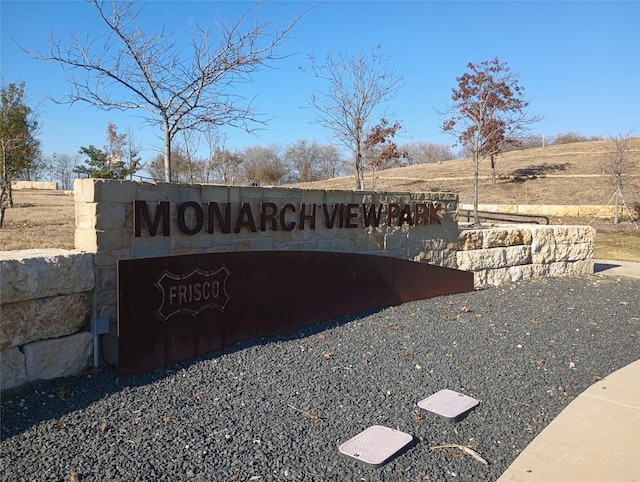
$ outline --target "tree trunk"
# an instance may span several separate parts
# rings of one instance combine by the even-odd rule
[[[0,228],[2,228],[2,224],[4,221],[4,211],[7,207],[7,203],[11,206],[13,206],[13,200],[11,192],[11,181],[7,173],[7,153],[4,141],[2,138],[2,189],[0,193]],[[7,199],[7,202],[4,201]]]
[[[5,201],[6,196],[7,198],[7,187],[8,179],[6,165],[6,154],[4,142],[2,144],[2,176],[0,194],[0,228],[2,228],[4,219],[6,206]]]
[[[3,176],[1,189],[0,194],[0,228],[2,228],[5,215],[5,211],[8,204],[9,205],[7,190],[6,176]]]
[[[165,117],[163,120],[164,134],[164,149],[163,153],[164,157],[164,174],[166,182],[171,182],[171,139],[169,126],[168,121]]]
[[[356,146],[355,159],[356,181],[356,190],[360,191],[364,189],[364,175],[362,163],[362,156],[359,142]]]
[[[492,184],[495,185],[496,185],[496,179],[495,168],[494,155],[492,154],[490,158],[491,171],[492,179]]]
[[[480,222],[478,210],[479,198],[479,158],[478,151],[476,148],[473,153],[474,165],[474,225],[480,226]]]

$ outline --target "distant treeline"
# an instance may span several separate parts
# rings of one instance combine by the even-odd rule
[[[239,149],[230,149],[220,143],[207,149],[208,154],[202,155],[186,143],[174,143],[172,155],[172,181],[188,183],[222,183],[232,185],[278,185],[317,181],[353,174],[352,155],[333,145],[312,140],[303,139],[288,145],[279,144],[257,145]],[[101,173],[115,164],[108,161],[116,157],[127,165],[135,165],[135,172],[126,174],[126,178],[153,181],[164,181],[163,158],[160,154],[148,162],[142,162],[138,156],[139,149],[123,149],[125,155],[114,156],[111,135],[104,149],[95,149],[101,160],[99,169],[95,167],[96,156],[83,159],[77,154],[55,154],[49,159],[40,158],[19,176],[18,180],[57,180],[63,189],[71,189],[74,177],[103,177]],[[455,152],[450,145],[416,141],[399,144],[399,150],[405,155],[387,165],[377,166],[377,170],[410,165],[441,162],[469,157],[469,153],[463,148]],[[519,139],[517,143],[508,146],[503,151],[535,148],[553,145],[603,140],[597,136],[588,137],[575,132],[568,132],[553,136],[532,135]],[[90,168],[84,167],[82,161]]]

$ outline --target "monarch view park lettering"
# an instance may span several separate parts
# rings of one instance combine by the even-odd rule
[[[133,200],[133,214],[134,236],[141,237],[144,227],[150,237],[157,236],[160,231],[163,236],[169,236],[176,225],[180,232],[187,235],[223,233],[224,234],[239,233],[244,229],[252,232],[304,230],[308,228],[314,231],[319,224],[327,229],[375,228],[383,225],[388,227],[408,225],[412,226],[441,224],[441,204],[437,202],[413,203],[406,204],[396,203],[340,203],[330,204],[302,203],[296,204],[286,203],[279,206],[272,202],[260,202],[257,208],[247,202],[239,203],[226,203],[210,202],[204,205],[194,201],[189,201],[178,205],[174,222],[171,218],[171,205],[169,201],[163,201],[152,203],[142,200]],[[155,210],[150,209],[150,204],[155,205]]]

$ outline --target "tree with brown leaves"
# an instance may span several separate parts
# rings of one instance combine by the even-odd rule
[[[484,61],[479,64],[468,63],[469,72],[457,78],[458,86],[452,90],[452,104],[440,115],[443,117],[442,130],[456,137],[459,143],[471,152],[474,162],[474,224],[480,225],[478,210],[478,190],[479,164],[482,159],[490,158],[495,170],[494,159],[505,145],[514,143],[530,125],[540,120],[540,116],[528,116],[525,111],[528,102],[524,97],[524,90],[519,84],[517,75],[513,73],[507,65],[496,58],[490,61]]]
[[[368,165],[372,170],[372,188],[375,188],[375,171],[398,166],[401,158],[407,158],[407,153],[399,150],[398,146],[393,140],[398,131],[402,128],[398,121],[391,125],[383,118],[379,124],[371,128],[364,142],[364,150]]]

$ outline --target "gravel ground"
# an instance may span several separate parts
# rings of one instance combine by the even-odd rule
[[[496,480],[524,448],[559,412],[592,383],[640,358],[640,280],[596,276],[539,280],[416,302],[330,322],[281,337],[240,344],[208,357],[136,378],[118,380],[115,370],[107,369],[81,376],[35,383],[2,394],[0,479],[44,481],[251,481]],[[416,444],[378,470],[342,456],[336,447],[371,425],[384,425],[413,434]],[[443,388],[462,392],[482,401],[463,421],[452,424],[417,407],[417,402]],[[445,443],[471,447],[489,463],[485,465],[459,448],[431,448]]]

